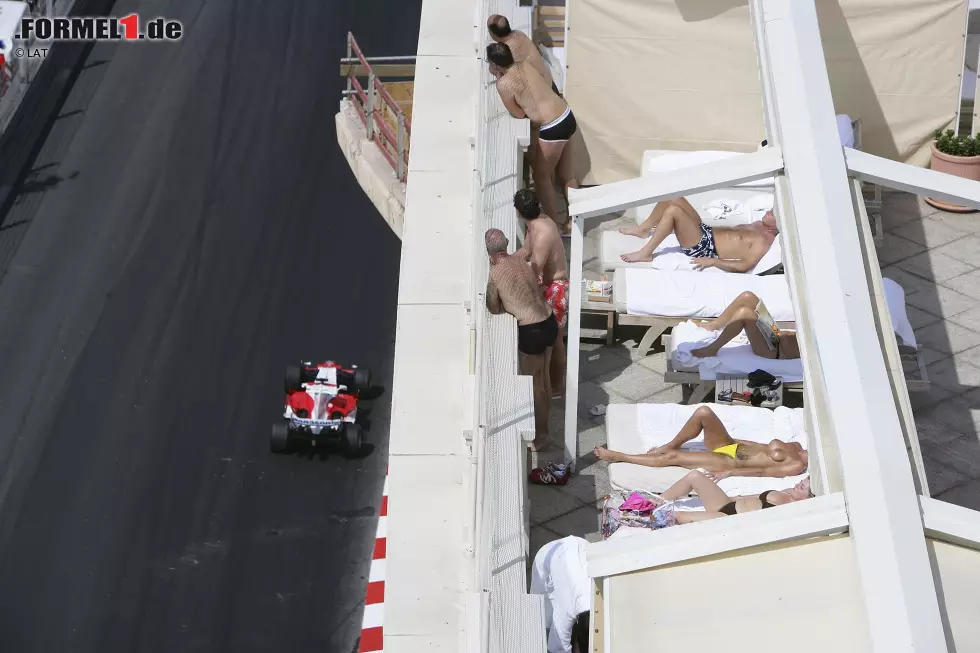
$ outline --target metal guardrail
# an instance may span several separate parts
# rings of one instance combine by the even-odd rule
[[[411,125],[400,106],[392,97],[372,67],[371,62],[380,63],[386,61],[416,61],[414,56],[366,58],[351,32],[347,34],[347,56],[342,60],[342,64],[350,64],[350,69],[347,78],[347,88],[344,95],[350,99],[366,129],[368,139],[375,142],[396,173],[399,180],[406,181],[409,156]],[[384,118],[382,108],[378,102],[379,98],[397,119],[397,131],[393,130]],[[358,73],[367,72],[368,78],[366,88],[357,79]]]

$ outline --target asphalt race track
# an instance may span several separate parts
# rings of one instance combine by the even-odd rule
[[[343,84],[338,72],[349,28],[371,56],[415,53],[421,0],[182,0],[143,2],[119,0],[113,13],[139,12],[184,21],[185,35],[179,43],[98,44],[93,48],[3,226],[0,239],[21,230],[15,255],[0,270],[0,647],[9,653],[355,651],[386,461],[389,394],[376,404],[368,440],[376,449],[361,460],[327,456],[275,456],[269,452],[269,428],[281,413],[284,365],[305,357],[369,365],[377,381],[389,385],[392,365],[400,243],[361,192],[337,146],[333,125]]]

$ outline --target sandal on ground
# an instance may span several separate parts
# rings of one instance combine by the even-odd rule
[[[564,463],[550,463],[545,467],[532,469],[529,473],[529,482],[540,485],[553,485],[562,486],[568,483],[570,475],[568,469],[568,465]]]

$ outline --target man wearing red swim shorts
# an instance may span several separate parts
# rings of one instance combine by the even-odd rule
[[[521,189],[514,195],[514,205],[519,215],[525,222],[527,229],[522,250],[524,258],[529,261],[542,289],[544,297],[551,307],[559,328],[558,336],[553,349],[549,373],[553,395],[559,397],[564,395],[566,368],[566,355],[562,332],[567,323],[569,295],[569,285],[564,245],[556,223],[541,213],[539,202],[534,192],[528,189]]]

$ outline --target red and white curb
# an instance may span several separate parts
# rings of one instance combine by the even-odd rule
[[[378,652],[383,650],[383,631],[386,554],[386,525],[388,505],[388,479],[386,471],[376,536],[369,576],[359,648],[360,653]]]

